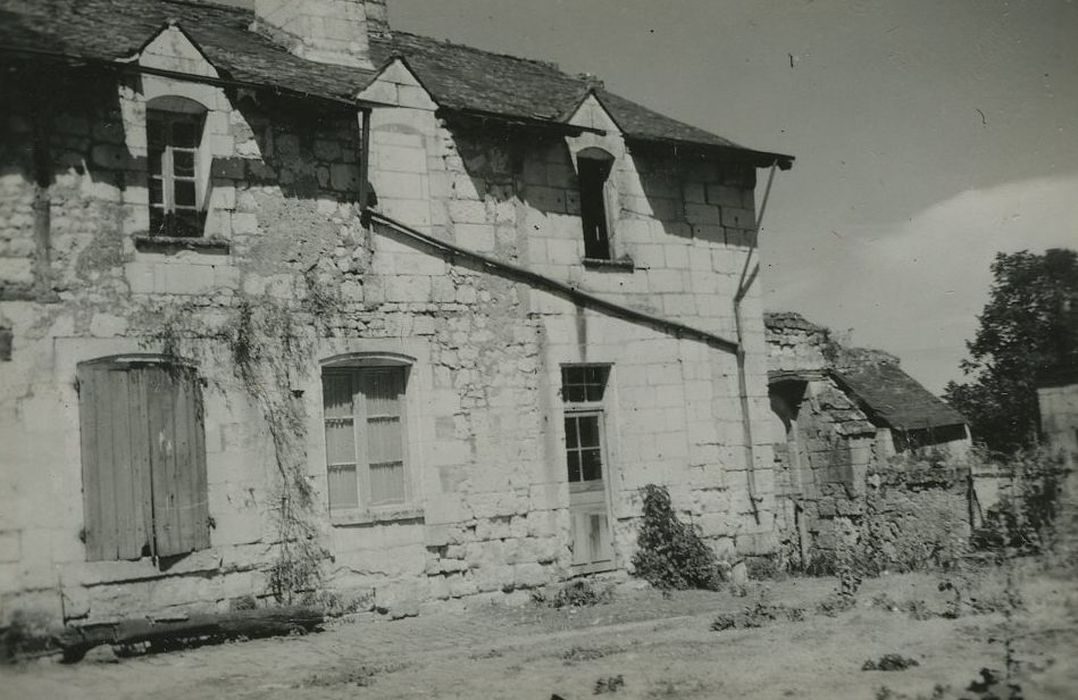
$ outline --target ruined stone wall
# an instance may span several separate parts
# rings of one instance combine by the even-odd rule
[[[891,430],[877,427],[828,372],[831,368],[897,360],[883,352],[844,348],[832,339],[828,330],[789,312],[767,315],[771,405],[784,437],[775,444],[777,517],[782,549],[794,565],[820,571],[830,571],[839,555],[863,559],[873,566],[905,568],[923,567],[934,546],[951,555],[969,533],[967,468],[958,452],[940,464],[920,461],[913,455],[896,456]]]
[[[312,490],[310,507],[295,514],[318,547],[324,587],[345,607],[369,605],[407,615],[426,602],[527,596],[526,589],[566,576],[568,524],[560,366],[575,361],[613,364],[606,413],[611,508],[619,568],[631,558],[640,486],[660,482],[721,552],[761,552],[773,545],[772,442],[756,429],[755,492],[750,495],[734,355],[660,329],[604,316],[461,259],[448,259],[388,230],[367,230],[359,222],[358,124],[354,112],[150,76],[122,80],[56,77],[44,123],[27,84],[11,73],[1,91],[26,97],[5,102],[5,139],[0,150],[0,326],[12,329],[12,355],[0,374],[0,444],[4,444],[0,512],[0,615],[32,607],[80,621],[177,609],[223,609],[242,596],[268,597],[286,540],[282,502],[302,481]],[[569,145],[464,132],[436,118],[433,106],[402,77],[391,86],[400,107],[374,110],[370,178],[381,209],[410,225],[626,303],[728,336],[733,334],[731,298],[746,255],[750,225],[721,208],[752,210],[749,176],[701,164],[686,175],[683,201],[669,183],[674,164],[634,158],[618,184],[623,206],[614,235],[634,263],[630,270],[583,268]],[[155,561],[87,562],[80,532],[84,525],[76,366],[85,360],[131,353],[172,353],[195,364],[203,383],[211,546],[163,569]],[[354,353],[394,354],[412,362],[406,399],[411,502],[399,508],[343,519],[328,513],[320,365]],[[203,240],[171,242],[149,237],[145,110],[150,99],[175,96],[193,100],[206,109],[207,217]],[[763,335],[757,285],[745,309],[752,424],[765,424]],[[214,73],[185,39],[168,30],[143,55],[153,65]],[[45,265],[32,203],[47,196],[49,262]],[[298,426],[281,426],[282,409]]]
[[[861,514],[868,471],[880,462],[876,447],[876,429],[831,379],[822,377],[807,382],[790,382],[771,389],[784,415],[786,439],[776,445],[777,489],[780,526],[786,547],[804,559],[817,550],[833,551],[850,529],[851,517]]]

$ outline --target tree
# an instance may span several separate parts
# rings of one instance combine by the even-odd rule
[[[971,357],[963,361],[961,367],[969,382],[960,384],[950,381],[944,392],[944,398],[968,418],[974,437],[992,449],[1008,453],[1036,442],[1039,423],[1036,389],[1038,380],[1053,372],[1078,366],[1078,253],[1065,249],[1048,249],[1043,256],[1024,251],[1012,254],[998,253],[991,267],[994,280],[990,293],[990,300],[979,317],[980,326],[973,340],[966,343]]]

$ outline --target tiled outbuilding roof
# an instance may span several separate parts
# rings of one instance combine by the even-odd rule
[[[250,10],[187,0],[0,0],[0,45],[2,49],[54,53],[85,60],[110,62],[133,57],[167,22],[175,22],[198,44],[212,64],[233,80],[336,100],[352,99],[375,78],[375,71],[321,64],[298,58],[266,37],[250,29],[255,17]],[[371,37],[372,60],[377,66],[402,56],[441,108],[555,123],[565,123],[588,94],[593,91],[629,140],[715,149],[748,158],[762,166],[777,161],[784,169],[793,161],[790,156],[744,148],[728,140],[670,118],[602,89],[591,80],[566,74],[552,64],[494,53],[398,31],[390,39]]]
[[[844,369],[832,373],[836,380],[858,399],[863,408],[871,415],[892,428],[906,431],[964,425],[967,421],[963,416],[929,391],[895,364],[885,363]]]
[[[834,340],[829,329],[811,322],[796,312],[766,312],[764,318],[770,352],[769,380],[773,383],[788,379],[817,379],[822,371],[830,375],[873,419],[892,428],[905,431],[967,424],[964,417],[902,370],[897,357],[880,350],[847,347]]]

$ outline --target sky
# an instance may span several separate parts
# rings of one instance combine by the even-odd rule
[[[858,345],[881,348],[899,356],[906,370],[935,392],[961,375],[958,366],[988,296],[994,253],[1078,245],[1078,2],[1071,0],[666,0],[388,0],[393,28],[512,54],[554,61],[568,72],[597,74],[612,91],[747,146],[795,155],[793,170],[778,173],[761,230],[762,281],[768,309],[798,311]]]

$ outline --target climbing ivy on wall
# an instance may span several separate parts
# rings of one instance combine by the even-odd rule
[[[319,592],[322,587],[322,564],[330,555],[320,542],[316,516],[315,494],[307,472],[307,415],[301,392],[295,389],[309,375],[316,334],[331,335],[331,320],[338,310],[335,296],[316,286],[314,275],[304,275],[309,291],[300,302],[286,302],[267,296],[238,295],[229,307],[213,307],[213,325],[206,320],[211,316],[192,303],[149,312],[146,316],[157,320],[142,344],[146,347],[160,347],[163,355],[180,360],[194,356],[203,358],[212,346],[223,347],[234,377],[239,381],[252,404],[259,409],[271,437],[278,476],[277,492],[271,497],[277,532],[277,556],[268,573],[270,591],[279,602],[290,604]]]

